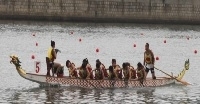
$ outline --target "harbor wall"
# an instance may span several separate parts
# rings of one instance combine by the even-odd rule
[[[117,22],[140,23],[164,23],[196,24],[200,24],[200,0],[0,0],[0,19],[7,19],[30,20],[40,20],[61,21],[84,22]]]

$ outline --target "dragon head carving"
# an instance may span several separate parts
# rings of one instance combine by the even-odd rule
[[[189,70],[189,64],[190,66],[189,60],[189,59],[185,61],[185,65],[184,66],[186,70]]]
[[[22,62],[20,62],[18,57],[15,55],[11,55],[10,58],[11,58],[10,63],[15,65],[16,67],[20,67],[21,66],[20,63]]]

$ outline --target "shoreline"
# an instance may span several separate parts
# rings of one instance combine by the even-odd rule
[[[142,19],[126,19],[114,18],[116,19],[111,18],[107,19],[99,18],[83,18],[79,17],[64,19],[57,17],[43,17],[37,16],[39,17],[22,16],[15,16],[13,17],[12,15],[2,16],[0,14],[0,20],[2,21],[6,20],[7,21],[28,21],[32,22],[30,21],[43,22],[60,22],[77,23],[120,23],[124,24],[122,23],[131,24],[156,24],[160,25],[159,24],[163,25],[167,24],[165,25],[200,25],[200,22],[198,21],[191,21],[179,20],[181,21],[173,20],[150,20],[144,19],[146,20]]]
[[[137,23],[144,24],[148,23],[153,24],[175,24],[196,25],[200,24],[200,0],[183,0],[185,1],[177,0],[114,0],[116,1],[108,0],[2,0],[0,3],[0,20],[25,20],[40,21],[44,21],[75,22],[101,23]]]

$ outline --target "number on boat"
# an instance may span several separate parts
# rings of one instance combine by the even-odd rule
[[[35,63],[35,69],[36,73],[39,73],[41,64],[39,63],[41,62],[37,61]]]

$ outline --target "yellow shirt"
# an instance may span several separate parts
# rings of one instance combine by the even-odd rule
[[[53,48],[51,47],[50,47],[47,52],[47,56],[51,62],[52,60],[53,62],[53,57],[52,52]]]

